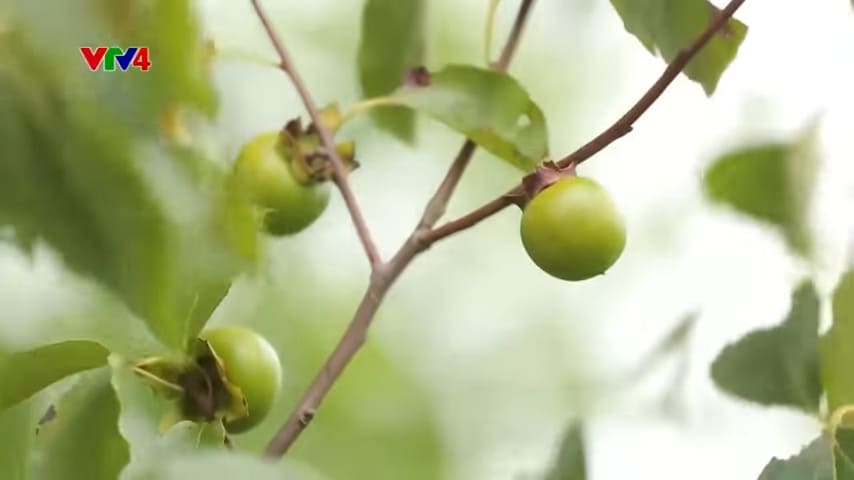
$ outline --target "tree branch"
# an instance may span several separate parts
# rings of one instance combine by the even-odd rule
[[[332,134],[322,122],[316,105],[295,68],[288,52],[283,42],[273,28],[270,21],[258,0],[251,0],[253,6],[280,59],[279,68],[289,76],[319,134],[330,159],[333,179],[341,193],[366,255],[374,270],[382,261],[357,201],[349,185],[343,163],[337,152]]]
[[[476,147],[474,143],[467,140],[463,145],[440,185],[425,207],[421,220],[412,233],[389,262],[377,264],[373,271],[370,284],[359,304],[352,320],[340,340],[320,371],[315,377],[296,407],[266,448],[265,455],[274,458],[283,456],[289,449],[312,420],[317,409],[343,371],[364,343],[371,323],[384,297],[394,282],[416,256],[430,244],[425,241],[425,236],[444,212],[448,202]],[[534,0],[522,0],[514,25],[495,68],[505,70],[510,62],[520,39],[527,18]],[[257,0],[252,0],[258,11]],[[275,39],[274,34],[268,29],[268,33]]]
[[[284,455],[311,421],[321,403],[345,368],[366,340],[367,331],[384,297],[394,282],[416,256],[435,242],[474,225],[514,203],[513,198],[523,188],[518,185],[505,194],[461,217],[437,228],[431,228],[442,214],[475,149],[475,145],[467,141],[460,150],[443,181],[429,202],[418,225],[403,245],[388,263],[375,262],[371,282],[343,336],[290,415],[266,448],[265,455],[275,458]],[[615,123],[592,140],[559,162],[562,167],[580,163],[631,131],[632,124],[655,102],[687,64],[745,1],[732,0],[715,18],[704,32],[686,49],[680,52],[649,90]],[[516,22],[496,68],[504,69],[511,59],[533,0],[522,0]],[[293,70],[281,42],[270,27],[256,1],[252,0],[283,62],[282,69],[290,75],[311,113],[313,105]],[[327,131],[323,138],[331,141]],[[334,152],[334,147],[327,145],[329,151]],[[354,218],[357,228],[362,224]]]
[[[582,163],[614,142],[632,131],[633,125],[657,100],[687,65],[735,13],[745,0],[731,0],[727,6],[719,12],[706,29],[685,49],[681,50],[653,84],[628,111],[609,127],[577,150],[563,158],[557,163],[559,167],[564,168]],[[471,227],[488,217],[513,204],[512,198],[522,192],[521,183],[499,197],[463,216],[428,232],[424,237],[424,241],[429,245],[448,236]]]

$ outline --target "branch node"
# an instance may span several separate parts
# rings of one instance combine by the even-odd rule
[[[310,422],[312,421],[315,416],[315,410],[309,409],[300,413],[299,420],[300,426],[303,428],[307,427]]]

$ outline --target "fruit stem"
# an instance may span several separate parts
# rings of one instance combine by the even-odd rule
[[[400,104],[393,96],[383,96],[366,99],[353,104],[344,112],[342,113],[340,123],[343,124],[355,117],[374,108],[385,106],[399,106]]]
[[[492,45],[494,33],[494,26],[499,0],[490,0],[487,10],[486,17],[484,37],[484,61],[487,66],[491,66]]]
[[[224,49],[226,50],[215,49],[213,56],[219,60],[244,62],[266,67],[279,68],[280,64],[275,61],[263,56],[249,53],[234,49]]]

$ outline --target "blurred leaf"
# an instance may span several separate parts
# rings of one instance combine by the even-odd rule
[[[115,394],[109,383],[110,372],[108,367],[94,372],[83,374],[77,383],[65,394],[57,405],[55,418],[40,427],[35,446],[44,460],[36,465],[34,478],[49,480],[76,479],[97,480],[115,480],[129,460],[128,445],[120,435],[117,426],[119,407]]]
[[[0,359],[0,411],[8,407],[24,400],[45,387],[71,374],[105,365],[109,352],[100,344],[89,341],[77,341],[73,340],[44,346],[33,350],[16,353]]]
[[[483,148],[521,170],[529,171],[548,156],[548,138],[546,121],[542,111],[520,84],[507,74],[471,66],[453,65],[431,74],[421,71],[411,72],[413,80],[393,94],[389,101],[394,104],[404,105],[433,117],[466,136]]]
[[[70,268],[99,280],[120,296],[165,344],[181,349],[196,333],[227,291],[231,278],[254,260],[255,232],[251,208],[227,195],[227,176],[208,161],[204,173],[188,151],[156,146],[156,119],[148,119],[139,111],[151,105],[144,88],[114,96],[117,85],[103,79],[124,79],[124,72],[86,74],[89,84],[79,78],[80,69],[60,70],[51,53],[34,49],[27,41],[33,31],[0,49],[0,98],[0,116],[11,120],[0,123],[0,225],[10,224],[25,235],[41,237],[59,251]],[[115,98],[116,102],[105,102],[97,97]]]
[[[819,319],[819,303],[815,289],[810,283],[804,283],[794,292],[790,310],[783,324],[767,329],[756,330],[747,334],[735,343],[724,348],[712,364],[711,371],[712,378],[721,389],[745,399],[765,405],[780,405],[797,407],[811,413],[817,412],[821,393],[818,329]]]
[[[821,344],[822,368],[822,379],[827,396],[828,406],[832,411],[846,404],[854,404],[854,378],[851,374],[850,366],[854,364],[854,303],[854,268],[842,277],[833,294],[833,324],[829,331],[822,337]]]
[[[271,462],[258,456],[237,452],[213,452],[207,451],[191,456],[177,456],[165,460],[156,465],[152,465],[151,470],[135,477],[124,477],[128,480],[182,480],[191,479],[220,480],[248,479],[257,480],[324,480],[322,476],[290,460]]]
[[[665,337],[660,340],[649,353],[635,363],[636,366],[626,375],[627,382],[635,382],[653,370],[665,356],[685,349],[689,338],[694,329],[697,319],[697,313],[688,313],[682,317],[676,325],[672,327]]]
[[[709,25],[720,10],[706,0],[611,0],[612,4],[623,20],[626,30],[633,35],[653,54],[658,53],[669,63],[678,55],[679,51],[689,46]],[[684,69],[684,73],[691,79],[701,84],[708,96],[713,93],[723,73],[735,57],[739,47],[747,32],[747,27],[736,19],[731,19],[716,34]]]
[[[553,465],[548,473],[544,476],[544,480],[583,480],[587,479],[583,428],[581,423],[575,422],[570,426],[565,434],[558,451]]]
[[[758,480],[837,480],[833,473],[831,451],[831,447],[826,437],[821,436],[808,445],[796,455],[784,460],[773,458],[766,466],[760,474]]]
[[[776,143],[744,148],[721,156],[707,171],[705,177],[706,192],[711,199],[728,205],[753,218],[768,222],[780,228],[789,246],[797,253],[808,255],[811,249],[809,232],[807,226],[807,214],[814,185],[817,160],[813,145],[813,130],[810,130],[792,143]]]
[[[0,283],[0,305],[5,305],[0,320],[0,347],[10,352],[25,352],[69,340],[87,340],[101,345],[108,350],[135,357],[162,353],[165,349],[151,334],[144,324],[134,317],[116,297],[99,286],[63,269],[62,260],[40,243],[30,255],[20,252],[10,245],[0,246],[0,255],[4,260]]]
[[[358,54],[358,64],[360,84],[364,96],[368,98],[382,96],[392,93],[401,85],[408,70],[420,66],[423,62],[425,46],[425,8],[423,0],[368,0],[363,7],[360,44]],[[408,142],[413,141],[415,122],[414,113],[407,109],[395,107],[372,112],[373,117],[381,128]]]
[[[834,410],[828,421],[828,429],[832,438],[834,476],[833,480],[850,480],[854,479],[854,405],[849,404]]]
[[[37,51],[48,52],[57,69],[67,75],[64,81],[77,90],[86,90],[86,95],[100,107],[119,117],[121,122],[150,134],[157,128],[157,119],[167,110],[184,105],[210,115],[216,110],[215,92],[208,74],[209,54],[190,0],[154,0],[143,2],[128,0],[68,0],[58,3],[51,0],[29,0],[15,3],[12,17],[26,34],[26,41]],[[133,46],[148,47],[151,66],[147,72],[132,68],[124,72],[89,72],[77,47],[98,45],[126,47]],[[55,48],[66,44],[68,48]]]
[[[27,401],[6,410],[0,411],[0,436],[3,440],[0,450],[0,478],[7,480],[28,480],[28,461],[34,435],[37,418],[34,414],[35,409],[32,401]]]

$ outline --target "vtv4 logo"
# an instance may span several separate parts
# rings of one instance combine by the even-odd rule
[[[151,65],[148,47],[131,47],[127,48],[99,46],[95,48],[89,47],[80,47],[80,52],[84,59],[89,69],[94,72],[99,70],[110,71],[115,71],[117,66],[121,71],[125,71],[132,67],[137,68],[142,71],[148,71]]]

